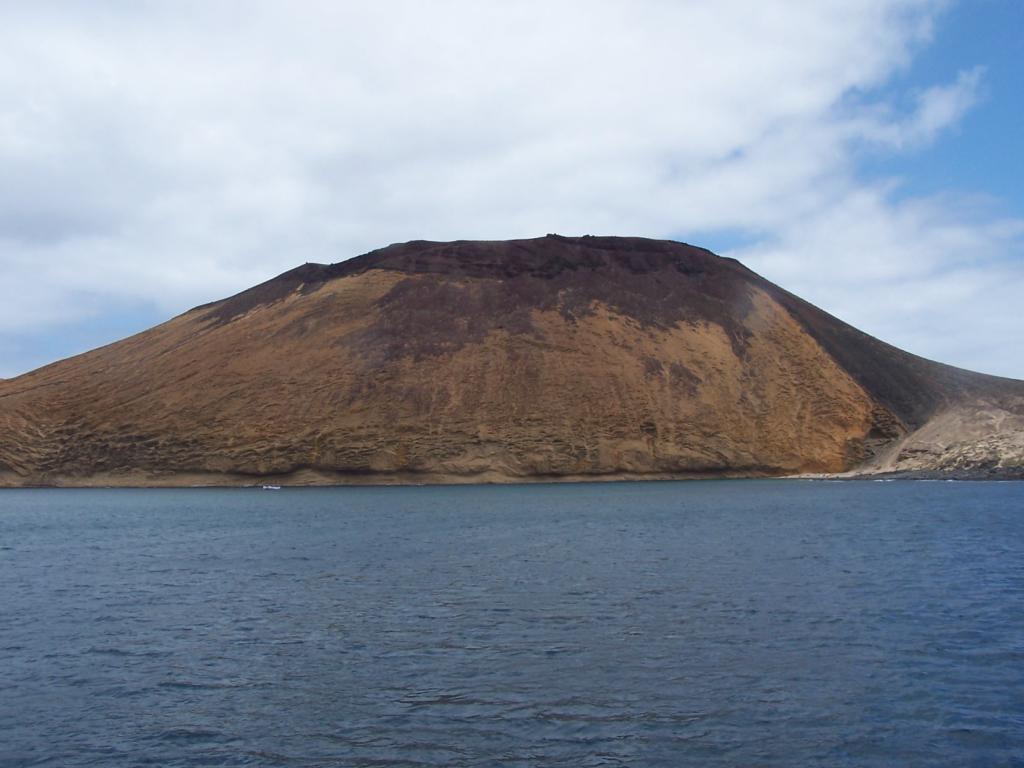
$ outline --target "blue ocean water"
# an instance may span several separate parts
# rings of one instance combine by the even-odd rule
[[[1024,483],[707,481],[701,482],[530,486],[249,490],[32,490],[0,492],[0,766],[947,766],[1024,766]]]

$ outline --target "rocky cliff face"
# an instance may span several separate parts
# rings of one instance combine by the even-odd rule
[[[224,301],[199,307],[135,337],[0,383],[0,484],[228,484],[269,482],[409,482],[776,475],[810,472],[933,470],[1011,474],[1023,464],[1024,383],[975,374],[920,359],[873,339],[780,289],[731,260],[679,243],[639,239],[550,237],[502,242],[406,243],[333,265],[306,265]]]

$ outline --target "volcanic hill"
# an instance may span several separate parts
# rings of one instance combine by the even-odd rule
[[[389,482],[438,482],[744,476],[886,471],[1005,477],[1020,475],[1024,464],[1024,382],[981,375],[924,360],[868,336],[763,279],[737,262],[682,243],[631,238],[553,236],[504,242],[413,242],[395,245],[334,265],[307,264],[225,300],[205,305],[130,338],[0,383],[0,485],[150,485]]]

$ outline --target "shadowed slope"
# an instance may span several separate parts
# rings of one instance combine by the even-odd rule
[[[735,262],[681,243],[630,238],[550,237],[519,241],[434,243],[419,241],[388,247],[336,265],[305,265],[223,301],[199,307],[143,334],[0,384],[0,481],[9,484],[252,482],[271,477],[296,482],[433,481],[741,475],[843,471],[866,461],[899,469],[893,450],[937,416],[976,403],[1014,413],[1024,399],[1024,385],[928,362],[873,339],[780,289]]]

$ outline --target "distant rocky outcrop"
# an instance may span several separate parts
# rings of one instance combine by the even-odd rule
[[[884,472],[1010,477],[1024,466],[1024,383],[977,374],[921,359],[868,336],[754,274],[737,262],[689,245],[647,239],[549,236],[533,240],[398,244],[334,265],[307,264],[223,301],[196,308],[142,334],[0,383],[0,485],[155,485],[284,483],[447,482],[791,475],[801,473]]]

